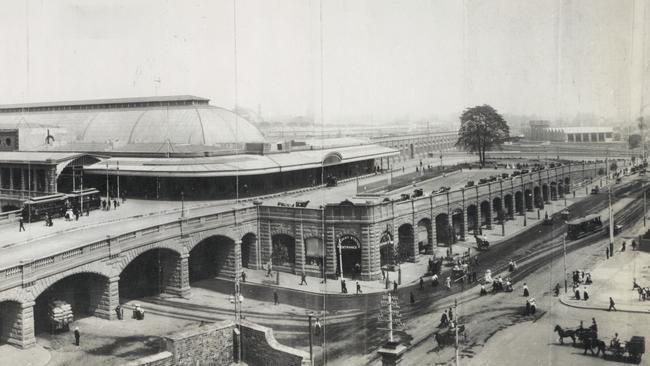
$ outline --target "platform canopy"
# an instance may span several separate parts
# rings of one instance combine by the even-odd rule
[[[84,166],[84,171],[88,174],[99,174],[141,176],[176,177],[225,177],[239,175],[257,175],[292,171],[316,168],[323,166],[336,165],[398,155],[400,151],[377,145],[363,145],[317,150],[305,150],[263,155],[246,154],[189,158],[159,158],[113,157],[94,164]]]

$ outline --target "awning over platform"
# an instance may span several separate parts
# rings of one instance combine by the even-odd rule
[[[119,170],[119,175],[138,176],[183,177],[223,177],[239,175],[257,175],[293,171],[306,169],[319,168],[323,165],[336,165],[398,155],[398,150],[377,145],[363,145],[359,146],[341,147],[319,150],[304,150],[264,155],[256,155],[248,154],[190,158],[144,158],[116,157],[83,167],[86,174],[102,174],[117,175]]]

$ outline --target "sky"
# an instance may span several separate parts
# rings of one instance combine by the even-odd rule
[[[427,0],[95,0],[0,0],[0,71],[0,104],[160,95],[190,94],[210,98],[212,104],[231,109],[236,105],[260,111],[265,119],[303,115],[311,116],[319,123],[389,123],[395,120],[417,121],[435,116],[459,115],[464,108],[487,103],[504,113],[552,119],[580,114],[589,114],[624,122],[635,119],[650,100],[650,35],[650,5],[641,0]]]

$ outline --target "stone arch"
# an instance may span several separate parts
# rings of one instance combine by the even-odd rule
[[[380,238],[380,266],[390,266],[394,265],[396,261],[397,255],[395,248],[393,239],[393,235],[388,231],[384,231]]]
[[[570,193],[571,181],[570,177],[566,177],[564,180],[564,189],[562,192],[566,194]]]
[[[430,253],[433,251],[432,224],[431,220],[426,217],[419,220],[417,224],[417,235],[418,249],[419,253]]]
[[[50,305],[57,301],[63,301],[71,306],[72,313],[75,319],[85,316],[92,316],[97,315],[103,317],[108,317],[111,304],[108,300],[111,292],[106,290],[110,288],[110,278],[101,273],[93,272],[76,272],[60,278],[45,288],[40,293],[35,294],[34,315],[34,322],[35,330],[51,331],[51,324],[49,320],[49,314]]]
[[[457,208],[451,211],[451,220],[452,232],[451,238],[454,244],[459,237],[464,240],[465,236],[465,224],[464,213],[461,208]]]
[[[542,198],[544,203],[550,203],[549,199],[550,201],[549,187],[547,184],[543,184],[542,187]]]
[[[228,230],[216,229],[199,232],[192,233],[187,241],[181,250],[180,254],[189,254],[192,249],[203,241],[212,237],[223,237],[228,239],[236,243],[236,238],[240,238],[244,236],[239,233]],[[164,246],[174,250],[178,250],[176,246]]]
[[[453,243],[453,235],[451,223],[449,217],[446,213],[441,213],[435,216],[436,234],[436,242],[438,246],[447,246]]]
[[[488,229],[491,228],[492,220],[491,209],[489,200],[486,200],[481,202],[480,206],[481,214],[480,216],[481,220],[480,225],[482,226],[486,226]]]
[[[253,264],[255,267],[255,262],[257,250],[257,238],[256,234],[252,232],[248,232],[242,236],[241,241],[241,253],[242,267],[251,268],[251,261]]]
[[[504,220],[505,218],[505,213],[503,208],[502,201],[501,197],[496,196],[492,201],[492,209],[494,213],[493,217],[497,218],[495,219],[500,222]]]
[[[90,263],[64,271],[55,274],[35,281],[34,286],[30,289],[31,297],[30,299],[35,299],[45,290],[59,281],[70,276],[77,274],[95,274],[107,278],[111,278],[116,275],[113,269],[104,262],[100,261]]]
[[[398,251],[398,258],[399,262],[402,262],[410,260],[415,257],[415,253],[414,234],[413,226],[409,223],[405,223],[400,225],[398,229],[398,243],[397,247]]]
[[[553,180],[550,184],[550,199],[553,200],[557,200],[558,198],[557,183],[554,181]]]
[[[475,235],[478,234],[479,229],[478,214],[478,209],[476,205],[474,204],[470,204],[467,208],[467,218],[468,230],[471,230]]]
[[[523,194],[521,191],[516,191],[515,194],[515,208],[517,213],[523,216],[525,208]]]
[[[121,267],[119,289],[120,296],[129,299],[157,295],[161,293],[171,293],[176,294],[175,288],[178,288],[183,269],[181,265],[181,258],[187,255],[181,255],[180,251],[165,247],[152,247],[144,251],[140,250],[129,253],[128,260],[123,261],[124,266]]]
[[[543,209],[544,207],[544,203],[542,197],[541,189],[540,186],[534,186],[533,189],[533,202],[534,208],[538,208]]]
[[[507,194],[504,196],[504,200],[505,214],[508,219],[513,219],[514,217],[514,205],[513,198],[512,194]]]
[[[189,281],[191,282],[218,277],[232,279],[238,266],[236,262],[237,260],[237,243],[230,237],[223,235],[212,235],[195,244],[189,252],[188,265]]]
[[[10,344],[15,342],[12,335],[18,332],[22,332],[20,321],[22,309],[22,304],[20,301],[7,299],[0,301],[0,345],[6,344]]]
[[[531,190],[530,189],[526,189],[524,192],[524,198],[525,206],[526,210],[531,211],[533,210],[533,194]]]
[[[117,264],[116,272],[120,273],[135,259],[142,254],[151,250],[160,249],[166,249],[175,252],[178,256],[186,255],[189,251],[184,247],[177,244],[177,242],[170,240],[166,240],[164,241],[151,243],[135,248],[124,253],[120,256],[120,260]]]

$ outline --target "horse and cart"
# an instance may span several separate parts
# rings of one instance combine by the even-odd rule
[[[452,327],[439,331],[433,334],[437,344],[438,344],[438,347],[443,347],[449,345],[454,345],[456,341],[456,329]],[[459,339],[466,339],[467,335],[465,325],[461,324],[462,325],[457,325],[458,329],[458,335]]]
[[[634,336],[628,341],[621,342],[616,339],[612,340],[608,346],[605,341],[598,339],[597,329],[593,326],[587,328],[565,329],[556,324],[554,331],[558,333],[560,344],[563,344],[563,338],[571,338],[573,345],[576,346],[576,337],[584,348],[584,354],[586,355],[588,350],[594,355],[598,356],[602,353],[604,359],[610,359],[619,361],[640,363],[642,356],[645,352],[645,338],[642,336]]]

